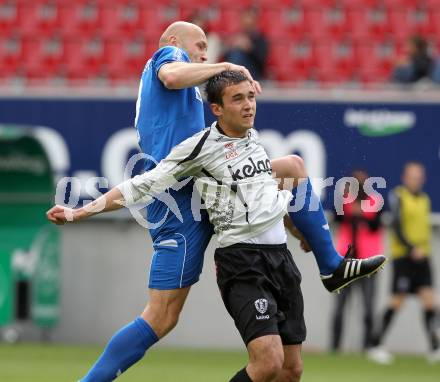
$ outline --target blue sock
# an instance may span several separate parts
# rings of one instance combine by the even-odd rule
[[[299,184],[296,188],[292,190],[293,198],[290,205],[289,211],[289,215],[294,224],[303,235],[311,247],[319,268],[320,274],[325,275],[331,274],[340,264],[343,259],[338,253],[334,247],[327,220],[324,214],[320,200],[313,191],[310,179]]]
[[[158,341],[157,336],[147,322],[139,317],[132,322],[119,330],[110,340],[100,357],[81,382],[107,382],[112,381],[132,365],[141,359],[148,348]]]

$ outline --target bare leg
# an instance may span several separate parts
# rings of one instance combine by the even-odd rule
[[[171,290],[165,290],[149,289],[149,301],[141,316],[151,327],[159,338],[163,337],[171,331],[176,325],[190,289],[190,287]]]
[[[273,382],[299,382],[303,371],[303,364],[301,356],[301,345],[288,345],[283,347],[284,351],[284,361],[282,369],[272,381]]]
[[[268,335],[266,336],[260,337],[253,340],[249,343],[247,347],[249,355],[249,362],[246,369],[249,376],[253,382],[267,382],[272,381],[274,377],[280,373],[282,369],[284,361],[284,353],[281,338],[277,335]]]

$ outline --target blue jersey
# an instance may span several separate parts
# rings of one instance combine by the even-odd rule
[[[198,87],[194,87],[173,90],[167,89],[158,77],[159,70],[164,64],[174,62],[191,62],[185,50],[172,46],[166,46],[158,50],[147,63],[142,74],[136,108],[136,115],[135,126],[137,130],[139,143],[142,152],[151,156],[157,163],[168,155],[173,147],[200,131],[205,127],[202,98]],[[145,169],[149,170],[155,167],[156,163],[152,160],[147,160]]]

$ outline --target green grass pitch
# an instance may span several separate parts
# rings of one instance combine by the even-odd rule
[[[125,373],[117,380],[123,382],[135,381],[144,382],[226,382],[246,363],[246,354],[242,352],[159,348],[151,350],[141,362]],[[85,373],[101,351],[101,347],[57,345],[24,344],[8,345],[2,344],[0,348],[0,382],[49,382],[74,381]],[[399,356],[392,366],[382,366],[372,363],[359,355],[329,355],[304,353],[304,370],[302,381],[307,382],[413,382],[438,382],[440,377],[440,364],[431,365],[422,357]]]

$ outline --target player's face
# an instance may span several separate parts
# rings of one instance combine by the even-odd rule
[[[423,167],[418,164],[409,164],[405,169],[402,180],[404,185],[412,192],[415,193],[421,191],[425,182],[425,171]]]
[[[208,48],[206,36],[203,31],[198,29],[193,30],[189,31],[182,41],[182,47],[188,54],[190,58],[192,63],[204,63],[207,59],[207,48]]]
[[[247,130],[253,127],[256,111],[256,101],[254,89],[249,81],[244,81],[238,84],[229,86],[224,89],[222,100],[223,100],[223,105],[218,107],[218,114],[220,125],[226,132],[226,129],[233,132],[238,136],[243,136],[246,134]]]

